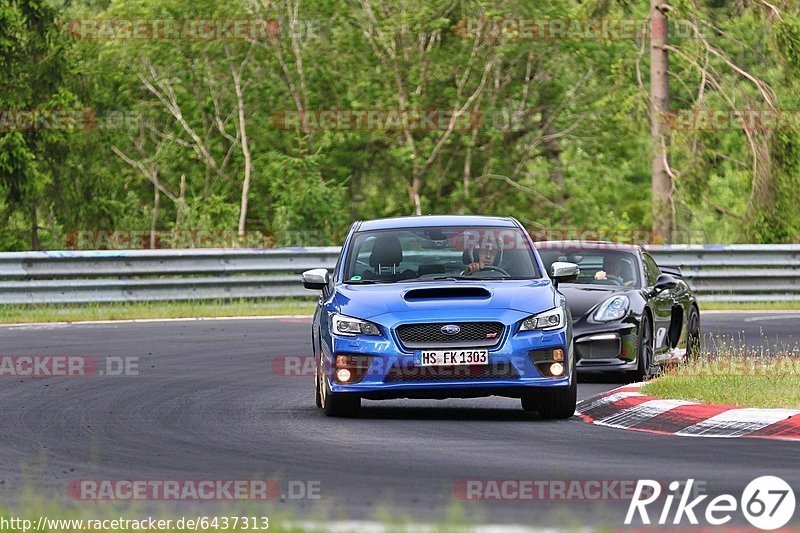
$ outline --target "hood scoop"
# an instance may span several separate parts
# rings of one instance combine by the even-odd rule
[[[479,298],[484,299],[489,298],[492,294],[487,290],[480,287],[437,287],[433,288],[422,288],[409,290],[404,296],[405,301],[433,300]]]

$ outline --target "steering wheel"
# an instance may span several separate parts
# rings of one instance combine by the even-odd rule
[[[476,272],[483,272],[488,270],[490,271],[494,271],[498,272],[507,277],[511,277],[509,273],[502,268],[491,265],[487,265],[481,270]],[[468,270],[464,270],[461,275],[469,276],[475,274],[475,272],[469,272]]]
[[[617,276],[606,276],[606,279],[597,279],[593,281],[599,285],[618,285],[623,286],[625,285],[624,281],[621,277]]]

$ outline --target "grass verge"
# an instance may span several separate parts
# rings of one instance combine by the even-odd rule
[[[197,301],[112,303],[105,303],[46,305],[18,305],[0,306],[0,323],[57,322],[74,322],[83,321],[205,317],[301,315],[313,315],[314,302],[310,300],[254,300]]]
[[[758,302],[699,302],[701,313],[705,310],[712,311],[728,311],[732,310],[745,311],[780,311],[784,310],[791,311],[800,310],[800,301],[780,301]]]
[[[793,356],[766,356],[728,355],[712,356],[708,355],[667,369],[661,377],[647,384],[641,389],[641,393],[662,398],[687,400],[705,403],[731,405],[743,407],[800,409],[800,358]]]
[[[315,303],[312,299],[242,299],[235,300],[111,303],[64,304],[52,305],[12,305],[0,307],[0,324],[36,322],[72,322],[85,321],[204,317],[208,318],[238,316],[312,315]],[[770,302],[762,303],[750,302],[738,303],[716,302],[701,303],[701,310],[800,310],[800,302]]]

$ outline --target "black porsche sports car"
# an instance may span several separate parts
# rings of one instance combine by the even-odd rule
[[[682,277],[679,269],[659,267],[651,256],[639,246],[606,242],[568,241],[536,242],[537,249],[547,269],[557,260],[578,264],[580,273],[576,281],[560,284],[559,289],[565,296],[572,315],[577,365],[577,369],[583,371],[616,371],[630,373],[632,378],[640,381],[657,372],[664,363],[690,356],[699,349],[700,327],[700,315],[696,297]]]

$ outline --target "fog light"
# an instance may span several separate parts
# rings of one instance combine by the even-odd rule
[[[564,366],[560,363],[554,363],[549,366],[550,373],[554,376],[559,376],[563,374],[564,370]]]
[[[338,381],[343,382],[347,382],[350,380],[351,376],[351,372],[347,369],[339,369],[336,374],[337,378]]]
[[[564,351],[561,349],[556,349],[554,350],[553,351],[553,360],[559,362],[564,361]]]

